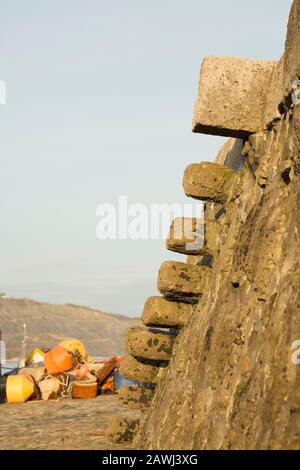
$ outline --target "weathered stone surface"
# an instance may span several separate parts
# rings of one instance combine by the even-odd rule
[[[213,265],[213,256],[208,254],[206,254],[202,256],[188,256],[186,261],[188,265],[189,264],[200,267],[204,266],[209,267],[211,268]]]
[[[232,57],[207,57],[203,62],[201,67],[198,97],[196,101],[193,122],[193,132],[240,138],[245,138],[250,134],[258,131],[261,127],[261,123],[265,110],[267,93],[276,62],[243,59]]]
[[[202,256],[198,256],[190,255],[186,257],[186,263],[190,265],[197,265],[198,263],[202,258]]]
[[[135,357],[146,359],[161,361],[167,361],[170,359],[174,343],[176,336],[168,333],[161,330],[149,329],[141,327],[134,327],[128,329],[125,334],[125,339],[124,343],[126,351]]]
[[[268,93],[267,97],[266,104],[265,112],[263,117],[262,126],[263,129],[267,129],[271,125],[274,120],[281,118],[280,109],[279,111],[280,105],[284,100],[284,92],[283,88],[284,74],[284,57],[282,57],[280,61],[275,66]]]
[[[107,437],[111,442],[119,444],[130,443],[133,439],[136,432],[140,421],[136,419],[132,419],[116,416],[109,420],[107,428]]]
[[[176,299],[185,299],[192,298],[196,299],[206,291],[209,287],[211,272],[211,268],[194,266],[189,264],[177,262],[168,261],[163,263],[159,271],[158,280],[158,289],[160,293],[166,297],[170,297]]]
[[[279,449],[300,450],[300,420],[300,349],[297,345],[300,338],[300,129],[300,105],[293,107],[287,99],[278,116],[277,111],[283,89],[280,85],[282,72],[279,65],[273,76],[266,110],[264,128],[249,137],[242,151],[247,158],[240,176],[239,197],[228,204],[225,211],[218,215],[218,249],[214,258],[210,288],[200,299],[174,347],[172,360],[158,385],[152,406],[142,419],[137,442],[138,448],[153,449],[195,449],[242,450]],[[284,61],[287,80],[286,95],[290,92],[291,82],[300,69],[299,43],[299,1],[297,0],[292,9]],[[215,209],[212,205],[208,210],[210,217]]]
[[[178,217],[172,222],[168,238],[166,241],[166,246],[168,250],[179,253],[186,254],[193,254],[198,255],[201,251],[204,245],[204,227],[203,220],[195,218],[188,218]]]
[[[143,410],[147,409],[150,405],[156,390],[138,386],[126,385],[121,388],[119,392],[119,403],[121,406],[125,406],[131,409],[139,409]]]
[[[291,100],[291,96],[294,92],[293,87],[293,83],[300,78],[300,31],[299,27],[300,23],[300,0],[294,0],[290,14],[285,47],[285,53],[276,66],[273,75],[270,85],[264,119],[263,122],[263,129],[270,125],[274,119],[280,119],[281,115],[285,111]]]
[[[149,383],[156,384],[158,380],[159,373],[162,368],[158,366],[153,365],[146,362],[140,362],[142,361],[130,356],[126,356],[123,364],[121,365],[120,370],[123,377],[128,380],[136,380],[142,383]]]
[[[204,239],[204,246],[202,250],[202,253],[214,256],[217,248],[217,240],[218,224],[216,220],[206,220],[205,222]]]
[[[300,0],[294,0],[290,14],[286,42],[285,46],[284,67],[284,92],[285,96],[289,95],[292,90],[292,84],[295,79],[300,78],[300,10]]]
[[[225,217],[226,211],[224,205],[217,203],[207,201],[204,205],[204,222],[205,226],[204,235],[204,247],[202,251],[205,255],[201,257],[196,257],[198,261],[193,264],[198,264],[198,266],[208,266],[212,267],[213,263],[213,260],[216,255],[219,248],[219,240],[220,226]]]
[[[214,161],[215,161],[215,163],[222,165],[224,165],[228,155],[235,145],[235,143],[240,139],[230,138],[228,139],[227,139],[220,149]]]
[[[294,108],[293,113],[285,116],[270,129],[252,136],[248,144],[248,158],[240,180],[241,190],[238,200],[232,202],[223,216],[219,229],[219,252],[214,261],[210,288],[200,300],[174,348],[172,360],[158,388],[151,408],[143,419],[138,445],[144,449],[299,449],[300,421],[300,366],[292,363],[293,343],[300,338],[299,294],[300,270],[300,175],[300,108]]]
[[[183,186],[187,196],[206,201],[211,201],[219,203],[223,203],[226,202],[232,198],[236,189],[234,185],[238,185],[239,174],[222,165],[208,162],[190,164],[185,171],[183,181]]]
[[[245,162],[245,157],[243,153],[244,141],[240,139],[236,139],[234,144],[230,151],[228,153],[224,163],[225,166],[236,172],[241,172],[244,166]]]
[[[209,255],[214,256],[216,251],[218,248],[218,237],[220,220],[223,214],[227,214],[223,204],[216,203],[210,202],[205,202],[204,207],[204,220],[205,226],[204,235],[205,233],[204,242],[204,249],[206,249],[206,254]],[[206,264],[205,262],[201,264]]]
[[[192,313],[193,305],[189,304],[191,303],[178,302],[166,299],[167,298],[155,296],[157,297],[149,297],[145,304],[142,315],[142,319],[143,323],[147,326],[167,326],[165,327],[183,326],[187,324],[188,320]]]
[[[216,216],[217,214],[220,210],[224,210],[223,208],[223,204],[210,201],[206,201],[204,204],[204,219],[206,224],[207,220],[216,220]]]
[[[198,260],[202,259],[206,255],[213,256],[216,249],[217,237],[217,228],[218,224],[214,216],[216,214],[214,213],[209,214],[205,212],[205,217],[203,222],[201,226],[199,226],[197,238],[194,238],[194,242],[189,238],[179,240],[179,238],[175,240],[170,237],[167,241],[167,248],[172,251],[185,254],[191,257],[194,257],[194,261],[187,262],[190,264],[198,264]],[[209,219],[209,216],[214,217]],[[179,219],[182,220],[187,220],[185,219]]]
[[[229,138],[221,148],[215,159],[215,163],[225,166],[237,172],[241,171],[245,163],[245,158],[242,151],[243,149],[244,141],[241,139]]]

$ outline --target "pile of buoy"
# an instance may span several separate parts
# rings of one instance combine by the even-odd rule
[[[6,377],[5,392],[5,400],[9,403],[22,403],[28,400],[56,400],[62,398],[95,398],[98,394],[115,393],[120,387],[121,380],[119,368],[123,360],[123,356],[114,356],[107,360],[95,361],[87,354],[86,349],[82,342],[76,339],[63,341],[48,351],[44,351],[38,348],[34,349],[27,358],[25,367],[18,370],[17,375],[10,375]]]

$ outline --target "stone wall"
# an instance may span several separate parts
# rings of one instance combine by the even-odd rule
[[[193,123],[193,131],[230,136],[214,163],[191,164],[184,173],[183,185],[187,196],[205,201],[204,242],[201,247],[189,254],[186,263],[167,262],[162,265],[158,278],[158,288],[163,297],[150,298],[146,303],[142,319],[149,331],[136,330],[128,331],[126,345],[129,356],[123,368],[124,375],[142,381],[141,389],[149,390],[145,406],[145,393],[129,388],[121,395],[142,410],[139,426],[131,435],[135,447],[145,449],[300,449],[300,368],[292,360],[294,342],[300,339],[300,108],[297,80],[300,76],[300,0],[295,0],[290,15],[285,54],[278,63],[230,58],[207,58],[202,65]],[[166,247],[184,254],[187,240],[172,242],[172,230]],[[120,421],[117,434],[120,438]],[[110,428],[110,437],[115,431]]]

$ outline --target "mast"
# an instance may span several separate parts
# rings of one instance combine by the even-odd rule
[[[18,368],[22,368],[25,367],[26,351],[27,342],[26,342],[28,338],[27,333],[27,328],[25,322],[23,325],[23,339],[21,343],[20,356],[19,354]]]

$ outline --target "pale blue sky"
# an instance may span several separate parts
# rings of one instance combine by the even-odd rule
[[[191,134],[191,122],[200,64],[205,55],[231,55],[276,60],[282,54],[291,0],[210,0],[151,0],[0,0],[0,79],[7,82],[7,105],[0,105],[0,149],[1,161],[0,184],[1,209],[0,230],[1,235],[0,290],[17,297],[26,297],[58,303],[78,303],[112,312],[139,315],[146,297],[156,294],[156,277],[160,265],[164,259],[185,259],[165,250],[163,241],[99,241],[96,237],[96,208],[100,203],[109,202],[116,203],[119,195],[127,195],[130,203],[190,203],[184,195],[181,182],[184,169],[191,162],[213,159],[224,139]]]

